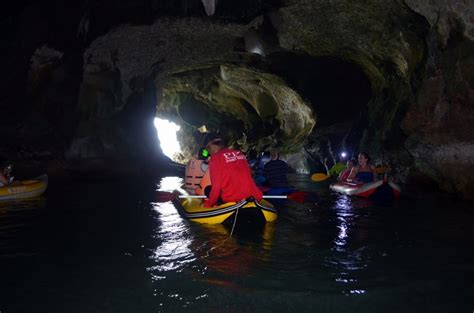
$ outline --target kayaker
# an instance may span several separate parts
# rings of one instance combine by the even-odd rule
[[[346,169],[347,155],[345,152],[342,152],[339,158],[336,159],[336,163],[327,171],[327,175],[330,176],[334,176],[339,177],[342,172]],[[326,165],[327,159],[327,157],[324,161],[324,164],[327,169],[327,163]]]
[[[266,182],[266,178],[263,171],[264,171],[264,167],[266,163],[270,161],[271,157],[270,158],[270,153],[269,151],[265,151],[260,154],[256,163],[253,168],[254,170],[254,174],[253,172],[254,179],[257,185],[261,186],[265,184]]]
[[[358,165],[353,167],[347,181],[351,182],[360,183],[368,183],[372,182],[377,178],[376,174],[375,167],[370,164],[370,156],[366,153],[363,152],[358,154]]]
[[[3,186],[8,184],[9,182],[9,181],[5,175],[4,176],[3,172],[0,172],[0,186]]]
[[[353,167],[356,166],[356,161],[355,159],[351,159],[346,162],[346,166],[347,168],[339,175],[338,180],[340,182],[346,182],[351,172]]]
[[[200,149],[198,153],[194,155],[187,164],[185,170],[185,189],[192,194],[203,194],[195,191],[202,186],[200,186],[201,181],[205,174],[208,169],[208,164],[207,160],[209,156],[208,151],[204,149]]]
[[[279,195],[286,194],[296,191],[288,185],[288,180],[287,176],[288,172],[288,166],[286,162],[279,159],[279,151],[276,149],[270,149],[270,161],[265,164],[264,168],[263,173],[266,179],[266,185],[271,188],[265,193],[271,195]]]
[[[208,198],[210,194],[211,183],[210,172],[208,164],[209,162],[209,153],[206,148],[202,148],[199,153],[199,154],[203,155],[206,159],[205,163],[206,165],[206,170],[202,178],[200,179],[198,187],[195,190],[195,194],[198,195],[206,195]]]
[[[223,202],[236,202],[251,197],[258,201],[262,200],[262,193],[258,188],[252,178],[251,172],[246,158],[245,154],[238,150],[230,149],[225,147],[225,143],[222,137],[216,134],[210,134],[206,139],[206,148],[209,152],[211,156],[209,163],[210,178],[212,183],[209,198],[203,204],[204,207],[211,207],[215,205],[220,197]]]
[[[4,186],[9,184],[13,178],[11,178],[12,165],[8,165],[1,171],[0,172],[0,186]]]

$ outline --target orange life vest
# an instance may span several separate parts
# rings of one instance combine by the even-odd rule
[[[205,173],[207,172],[208,164],[203,161],[193,157],[186,166],[185,173],[185,189],[189,191],[190,193],[195,194],[196,188],[198,188],[202,178],[203,178]]]
[[[211,185],[210,173],[209,168],[205,173],[203,177],[200,181],[199,185],[195,190],[195,194],[200,195],[205,195],[204,191],[206,187]]]

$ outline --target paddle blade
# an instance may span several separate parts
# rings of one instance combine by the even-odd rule
[[[157,201],[160,202],[164,202],[171,201],[176,198],[176,195],[172,192],[161,191],[157,191]]]
[[[287,198],[296,202],[301,203],[318,203],[318,197],[316,194],[308,192],[298,191],[299,192],[294,192],[287,195]]]
[[[287,199],[289,199],[299,203],[304,203],[308,194],[307,192],[299,191],[295,192],[294,192],[287,195]]]
[[[323,181],[329,178],[330,176],[327,175],[323,173],[316,173],[311,176],[311,180],[317,182]]]

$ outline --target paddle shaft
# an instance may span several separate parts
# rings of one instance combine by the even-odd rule
[[[263,198],[266,199],[287,199],[287,196],[285,195],[263,195]],[[200,195],[179,195],[178,198],[191,198],[206,199],[207,197],[208,196]]]

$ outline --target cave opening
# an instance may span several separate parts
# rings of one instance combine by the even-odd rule
[[[288,85],[299,93],[307,102],[311,103],[318,118],[317,127],[324,127],[356,120],[367,111],[366,105],[372,97],[372,91],[369,79],[360,67],[351,62],[332,57],[316,57],[285,52],[271,54],[268,58],[272,72],[285,79]]]
[[[175,159],[177,154],[181,152],[181,148],[179,142],[177,138],[177,132],[182,128],[178,125],[170,121],[165,119],[155,118],[154,121],[154,125],[156,129],[159,141],[163,154],[167,156],[171,159]]]

